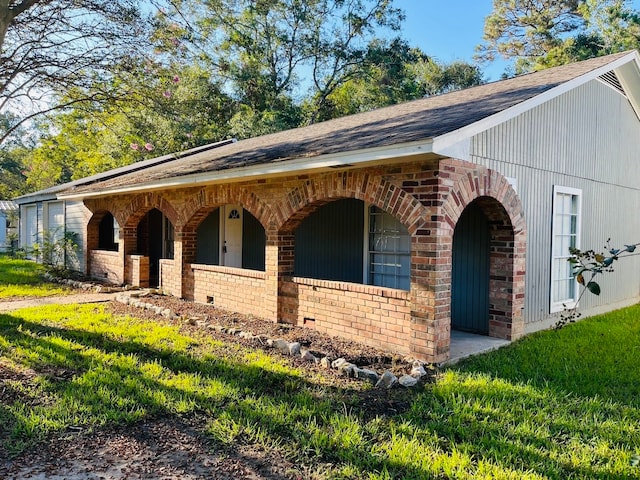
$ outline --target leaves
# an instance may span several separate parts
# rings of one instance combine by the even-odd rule
[[[599,284],[593,281],[591,281],[587,283],[586,288],[593,294],[598,296],[601,292],[601,288],[600,288]]]

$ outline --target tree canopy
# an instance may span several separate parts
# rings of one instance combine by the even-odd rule
[[[513,60],[514,73],[522,73],[632,49],[640,48],[640,15],[627,0],[494,0],[493,12],[485,20],[483,43],[478,48],[478,59],[485,61],[491,61],[498,57]]]
[[[0,168],[14,175],[16,185],[0,193],[9,196],[43,188],[139,160],[232,137],[243,138],[282,130],[481,83],[484,79],[478,66],[462,62],[444,64],[409,44],[400,35],[404,14],[391,0],[149,0],[138,2],[131,0],[64,2],[58,0],[0,0],[0,143],[3,149]]]

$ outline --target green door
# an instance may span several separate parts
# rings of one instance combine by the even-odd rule
[[[451,313],[452,328],[475,333],[488,334],[489,328],[489,285],[490,257],[489,248],[490,238],[488,221],[482,211],[476,204],[472,203],[465,209],[456,226],[453,239]]]

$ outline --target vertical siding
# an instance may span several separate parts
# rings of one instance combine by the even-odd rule
[[[264,228],[256,218],[252,214],[245,210],[243,213],[242,251],[242,267],[248,269],[264,271],[265,267],[266,234]]]
[[[79,271],[83,271],[85,263],[86,243],[86,236],[85,226],[91,216],[91,212],[84,206],[83,202],[77,201],[67,201],[65,204],[65,215],[66,231],[75,233],[78,246],[76,260],[69,265],[69,267]]]
[[[304,219],[295,234],[295,276],[331,280],[363,283],[362,262],[363,255],[364,205],[362,201],[351,199],[344,199],[329,203],[319,208],[315,213]]]
[[[197,240],[196,263],[200,264],[219,265],[220,258],[220,210],[215,208],[202,222],[198,228],[197,233]]]
[[[640,150],[636,142],[640,135],[640,124],[627,99],[611,88],[594,80],[513,119],[473,137],[470,160],[496,170],[505,176],[517,178],[518,194],[523,204],[527,227],[527,260],[525,321],[530,324],[550,319],[551,233],[553,186],[559,185],[581,189],[583,196],[581,248],[601,249],[609,236],[616,245],[640,241],[640,220],[634,211],[640,203]],[[640,294],[640,258],[633,257],[616,265],[616,273],[600,280],[604,291],[599,298],[589,294],[584,297],[580,307],[585,311],[591,308],[637,299]]]

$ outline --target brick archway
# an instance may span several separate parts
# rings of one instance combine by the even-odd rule
[[[208,214],[216,208],[226,204],[235,204],[239,205],[256,218],[266,231],[271,219],[271,212],[256,194],[235,185],[226,185],[213,189],[203,189],[193,194],[183,207],[178,212],[180,228],[175,230],[182,243],[183,263],[190,263],[195,260],[198,227]]]
[[[439,240],[449,250],[453,249],[454,233],[459,220],[465,210],[472,204],[480,208],[488,222],[490,235],[489,252],[490,259],[489,286],[489,335],[510,340],[522,336],[524,328],[522,310],[524,306],[526,238],[526,228],[522,205],[515,191],[505,177],[495,171],[461,162],[443,162],[444,170],[456,173],[457,180],[448,191],[442,205],[442,234]],[[451,320],[451,299],[452,265],[450,257],[445,266],[449,286],[448,309],[443,309],[446,313],[446,318],[435,319],[440,323],[440,329],[449,328]]]
[[[408,230],[412,236],[423,224],[426,213],[424,206],[412,195],[404,190],[399,186],[382,177],[365,172],[346,171],[329,174],[306,180],[302,184],[291,189],[275,206],[273,210],[273,229],[279,232],[293,232],[301,221],[322,205],[332,201],[344,198],[355,198],[374,205],[389,213],[399,220]]]
[[[156,209],[163,213],[177,229],[180,218],[174,206],[165,198],[161,195],[155,192],[151,192],[145,194],[137,195],[128,203],[123,206],[120,210],[120,216],[124,217],[124,222],[121,224],[125,229],[136,228],[141,219],[151,210]]]

